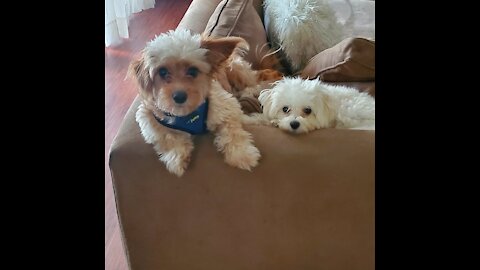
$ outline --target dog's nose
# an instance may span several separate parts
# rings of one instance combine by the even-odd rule
[[[185,91],[181,90],[176,90],[172,95],[173,100],[177,103],[180,104],[184,103],[187,99],[187,93]]]
[[[293,127],[291,128],[295,130],[296,129],[300,126],[300,123],[298,121],[294,120],[295,121],[291,121],[290,124],[290,126]]]

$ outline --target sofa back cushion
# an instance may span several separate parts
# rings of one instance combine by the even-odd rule
[[[209,20],[205,29],[205,32],[208,36],[215,37],[238,36],[243,38],[249,43],[250,49],[245,58],[248,61],[252,64],[253,69],[273,68],[270,66],[265,66],[265,63],[261,63],[264,56],[268,54],[270,48],[267,43],[267,37],[262,20],[253,4],[252,0],[223,0],[218,5]],[[261,2],[255,0],[255,4],[258,6]]]
[[[208,21],[218,4],[222,0],[211,0],[207,1],[203,0],[193,0],[182,19],[177,27],[191,30],[194,33],[201,33],[203,32]]]

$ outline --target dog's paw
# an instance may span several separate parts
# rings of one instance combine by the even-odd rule
[[[185,172],[188,166],[190,160],[190,156],[179,155],[179,154],[172,151],[170,152],[161,154],[159,157],[161,161],[165,164],[168,171],[174,174],[179,177],[181,177]]]
[[[279,127],[279,120],[275,119],[273,120],[272,121],[271,119],[270,124],[275,127]]]
[[[251,171],[252,168],[258,165],[258,162],[261,156],[259,151],[253,144],[249,143],[245,145],[240,145],[236,147],[225,147],[225,159],[226,163],[232,166],[242,169]]]

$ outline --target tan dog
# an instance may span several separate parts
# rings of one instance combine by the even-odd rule
[[[212,131],[215,135],[214,143],[219,151],[224,153],[226,163],[245,170],[250,170],[258,164],[260,153],[253,143],[251,134],[244,130],[241,123],[242,111],[240,105],[233,95],[223,89],[234,82],[228,78],[223,82],[224,86],[217,80],[229,72],[233,75],[230,63],[240,55],[241,50],[248,50],[248,45],[242,38],[232,37],[213,39],[191,34],[188,30],[178,29],[160,35],[147,44],[140,59],[132,62],[129,68],[129,74],[136,78],[139,86],[139,92],[142,102],[136,114],[136,120],[139,124],[143,136],[146,142],[153,145],[160,159],[169,171],[179,176],[183,175],[188,165],[193,147],[192,135]],[[247,87],[256,83],[256,78],[262,77],[255,71],[245,73],[246,68],[238,71],[246,74]],[[225,72],[228,66],[230,71]],[[255,79],[251,81],[252,75]]]

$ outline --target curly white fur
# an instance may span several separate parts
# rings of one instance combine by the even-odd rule
[[[265,23],[268,34],[274,48],[280,47],[291,66],[294,72],[301,70],[312,57],[318,53],[340,42],[346,34],[344,28],[338,21],[335,12],[329,5],[327,0],[264,0],[265,19]]]
[[[207,128],[212,131],[215,131],[216,137],[214,142],[218,150],[225,154],[225,160],[228,164],[242,169],[249,170],[258,165],[258,161],[260,157],[260,152],[253,144],[252,135],[242,128],[241,121],[242,112],[239,104],[235,98],[224,90],[218,82],[214,81],[209,95],[210,104],[208,113]],[[136,113],[136,120],[139,124],[141,132],[146,142],[153,145],[161,161],[165,163],[168,170],[173,173],[179,176],[183,175],[188,165],[191,153],[194,148],[191,135],[185,132],[170,129],[158,123],[151,110],[147,109],[144,104],[141,104]]]
[[[253,114],[250,118],[244,117],[243,122],[250,123],[264,124],[268,123],[290,132],[295,133],[306,133],[313,130],[324,128],[343,128],[375,130],[375,99],[366,93],[362,93],[353,88],[332,85],[324,83],[318,80],[304,80],[298,77],[296,78],[288,78],[278,81],[272,89],[266,89],[261,92],[259,100],[263,108],[263,114]]]

